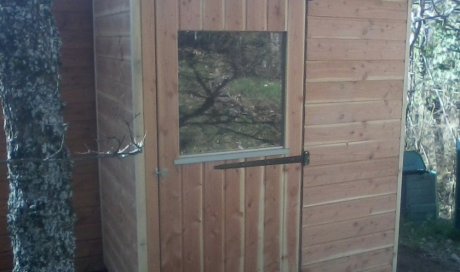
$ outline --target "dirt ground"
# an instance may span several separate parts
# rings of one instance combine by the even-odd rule
[[[433,255],[428,252],[417,249],[412,249],[400,244],[398,252],[398,264],[397,271],[401,272],[460,272],[460,260],[456,260],[447,254],[446,258],[440,258]]]

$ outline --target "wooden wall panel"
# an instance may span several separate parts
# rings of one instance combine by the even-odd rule
[[[204,219],[204,253],[204,271],[212,271],[221,272],[225,271],[224,263],[225,253],[225,226],[224,222],[225,218],[224,195],[224,173],[221,171],[213,169],[214,165],[215,164],[210,163],[205,164],[204,173]]]
[[[321,38],[319,39],[312,39],[307,41],[308,45],[307,52],[307,58],[312,61],[335,60],[399,60],[405,57],[405,45],[404,41],[390,41],[368,40],[347,40],[327,39]]]
[[[394,234],[393,231],[385,231],[383,232],[375,233],[367,235],[355,237],[338,241],[316,245],[310,247],[306,250],[305,254],[308,260],[312,260],[312,263],[317,262],[325,261],[329,259],[338,258],[343,256],[344,252],[359,252],[367,249],[366,247],[372,248],[376,248],[384,246],[385,247],[391,246],[393,242],[393,238]]]
[[[340,200],[348,200],[371,196],[387,194],[395,194],[397,190],[397,185],[393,182],[395,177],[391,176],[385,177],[371,178],[335,184],[328,184],[309,188],[303,192],[304,204],[306,206],[310,206],[336,202]]]
[[[392,245],[383,248],[379,248],[349,256],[347,256],[326,261],[312,264],[306,264],[302,267],[302,271],[306,272],[325,271],[343,271],[345,268],[345,271],[365,271],[372,268],[380,266],[384,264],[388,265],[391,264],[393,254],[393,250]]]
[[[303,226],[306,226],[338,222],[351,219],[366,217],[373,215],[385,213],[394,211],[396,206],[396,196],[394,193],[380,196],[365,197],[364,195],[361,199],[347,200],[343,200],[337,203],[305,205],[303,211]]]
[[[355,162],[344,163],[340,164],[326,165],[307,167],[304,173],[304,186],[307,187],[328,184],[334,184],[349,181],[378,177],[393,176],[397,176],[398,170],[394,170],[398,164],[398,157],[393,157],[391,158],[367,160]],[[364,169],[367,171],[362,171]]]
[[[95,64],[98,123],[99,150],[112,150],[117,145],[109,138],[129,139],[129,131],[133,129],[135,113],[133,109],[134,105],[132,65],[133,57],[131,26],[131,0],[99,0],[94,2]],[[134,158],[122,159],[111,159],[101,160],[99,164],[101,187],[101,205],[104,261],[109,271],[138,271],[138,248],[136,202],[136,183],[135,162]],[[128,144],[126,139],[123,144]]]
[[[305,133],[305,149],[311,152],[311,164],[304,169],[302,257],[302,271],[391,270],[395,231],[395,220],[397,197],[397,184],[402,108],[406,37],[407,1],[357,0],[314,0],[308,2],[307,37]]]
[[[321,224],[309,227],[304,227],[303,230],[304,239],[302,241],[304,250],[314,245],[336,242],[340,240],[363,236],[386,231],[394,229],[395,211],[351,220],[336,222],[330,224]],[[303,256],[303,262],[310,262],[311,260]]]
[[[98,16],[94,16],[94,28],[95,36],[122,36],[129,37],[130,33],[130,17],[128,11],[123,11],[123,12]]]
[[[392,20],[396,21],[397,20],[405,21],[407,17],[407,1],[403,0],[388,1],[382,0],[321,0],[323,1],[315,0],[309,6],[308,16],[315,16],[341,18],[345,17],[350,18],[379,18]]]
[[[245,12],[246,12],[245,0],[234,0],[230,1],[225,1],[225,20],[224,18],[225,24],[225,30],[234,31],[239,31],[244,30],[246,23],[246,16]]]
[[[267,29],[267,0],[246,0],[246,30],[251,31],[263,31]]]
[[[180,23],[180,29],[185,30],[200,30],[202,27],[202,0],[180,0],[179,5],[180,13],[179,17]]]
[[[203,17],[202,19],[203,29],[210,30],[223,30],[224,26],[224,20],[223,7],[224,3],[223,1],[207,0],[202,0],[203,9]]]
[[[103,57],[112,58],[116,55],[117,60],[131,59],[130,43],[130,39],[128,37],[118,36],[98,36],[95,41],[95,55]]]
[[[392,41],[404,41],[406,36],[405,20],[400,21],[390,20],[380,20],[370,19],[366,20],[360,19],[347,19],[339,17],[322,17],[308,16],[308,38],[313,39],[333,39],[338,41],[343,40],[360,40],[365,41],[369,40]]]
[[[354,142],[360,142],[376,140],[394,139],[398,137],[400,130],[401,124],[400,120],[388,120],[368,121],[337,124],[315,125],[310,125],[305,127],[306,132],[305,137],[307,143],[312,146],[339,143],[343,143],[347,141]]]
[[[383,100],[379,101],[371,101],[336,103],[315,104],[309,105],[306,110],[306,117],[307,125],[316,125],[335,124],[359,122],[382,120],[394,120],[400,118],[402,101],[388,101]]]
[[[264,171],[263,167],[254,167],[246,169],[245,174],[245,236],[246,234],[245,243],[245,271],[261,271],[263,263],[263,261],[259,255],[263,250],[263,234],[264,228],[260,227],[264,217],[263,211],[264,207],[264,191],[263,189]]]
[[[281,271],[281,261],[279,257],[281,253],[281,229],[282,207],[284,201],[282,191],[282,172],[283,166],[269,166],[265,168],[265,177],[264,181],[265,191],[264,238],[264,264],[263,271]]]
[[[310,152],[311,157],[310,164],[311,166],[322,165],[327,165],[366,160],[375,159],[395,157],[399,154],[398,141],[394,140],[388,141],[374,141],[369,141],[356,142],[344,143],[340,143],[329,145],[324,145],[312,146],[306,145],[306,147]]]
[[[169,175],[161,177],[159,189],[160,199],[160,221],[161,267],[162,271],[184,271],[184,266],[182,232],[183,224],[182,220],[183,216],[182,212],[183,202],[181,188],[182,185],[180,169],[174,165],[174,161],[179,153],[179,136],[177,132],[179,118],[178,115],[178,85],[177,81],[178,73],[178,65],[176,61],[171,61],[171,59],[178,60],[177,35],[179,28],[178,0],[171,1],[157,1],[156,9],[157,55],[157,86],[158,90],[157,103],[159,105],[158,116],[158,147],[160,147],[158,156],[159,160],[158,165],[158,169],[167,169]],[[168,110],[162,110],[161,105],[167,105]]]
[[[283,0],[267,0],[267,29],[271,30],[272,31],[284,31],[286,27],[286,18],[287,6],[285,1]]]
[[[307,83],[314,82],[328,82],[374,80],[403,80],[404,76],[404,62],[401,60],[390,60],[368,61],[335,61],[307,61]]]
[[[185,166],[182,172],[183,204],[183,233],[184,237],[183,242],[183,249],[184,267],[187,267],[186,271],[201,271],[203,268],[202,256],[203,252],[203,246],[202,242],[204,237],[202,221],[203,223],[203,170],[201,165],[195,166]]]
[[[113,15],[119,13],[123,13],[129,11],[130,6],[130,2],[125,0],[93,0],[94,14],[95,17],[100,17]]]
[[[230,169],[225,171],[225,241],[225,271],[231,271],[240,272],[244,271],[245,238],[245,192],[244,188],[245,180],[245,173],[244,169]]]
[[[370,81],[353,81],[331,82],[310,82],[308,85],[308,91],[306,94],[306,104],[321,103],[335,103],[340,102],[363,101],[396,100],[401,101],[403,97],[400,90],[403,88],[403,80],[384,80],[382,81],[376,80]]]

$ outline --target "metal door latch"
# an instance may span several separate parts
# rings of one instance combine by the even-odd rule
[[[278,158],[249,161],[233,163],[223,164],[215,166],[214,169],[224,169],[243,168],[272,165],[287,164],[300,163],[304,166],[308,165],[310,161],[310,153],[307,151],[303,151],[301,155]]]
[[[167,169],[165,169],[161,170],[157,168],[155,171],[155,176],[156,174],[158,178],[162,178],[167,177],[169,173]]]

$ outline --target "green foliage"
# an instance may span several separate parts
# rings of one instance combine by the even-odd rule
[[[438,173],[438,197],[440,206],[441,216],[450,217],[452,212],[455,158],[455,142],[459,135],[459,120],[460,82],[460,2],[455,0],[418,0],[413,2],[412,20],[413,18],[411,44],[408,101],[408,107],[406,127],[406,149],[419,151],[423,155],[428,167]]]
[[[437,219],[437,220],[427,221],[421,224],[410,222],[401,222],[400,229],[400,245],[403,245],[413,249],[420,250],[426,254],[440,260],[448,259],[452,256],[460,256],[460,230],[454,228],[450,220]]]

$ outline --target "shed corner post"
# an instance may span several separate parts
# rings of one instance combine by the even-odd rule
[[[142,0],[130,0],[130,25],[131,39],[130,44],[132,57],[131,62],[131,68],[133,100],[133,132],[135,139],[142,139],[146,133],[144,125],[143,85],[142,36],[141,29],[142,25],[141,16],[141,5]],[[147,206],[146,191],[147,187],[145,169],[146,171],[145,156],[145,142],[143,152],[135,157],[135,187],[136,223],[136,234],[137,239],[136,243],[137,255],[137,267],[139,272],[148,271],[148,259]]]
[[[393,255],[393,260],[392,271],[397,272],[398,250],[399,240],[400,218],[401,203],[402,185],[402,174],[403,162],[405,143],[405,131],[407,107],[408,103],[407,98],[408,86],[409,80],[408,76],[409,72],[410,44],[411,26],[412,22],[411,20],[412,4],[413,0],[407,0],[407,17],[406,40],[405,65],[404,73],[405,71],[404,79],[403,102],[402,106],[401,119],[400,151],[398,171],[397,201],[396,211],[395,226],[395,235]]]

